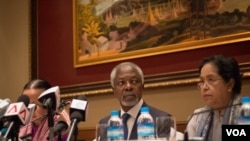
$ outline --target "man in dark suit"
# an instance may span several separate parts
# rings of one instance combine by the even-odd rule
[[[158,109],[153,107],[149,105],[143,100],[142,96],[142,92],[144,88],[144,76],[142,71],[140,67],[135,64],[131,62],[124,62],[114,67],[110,75],[111,80],[111,84],[114,94],[119,101],[121,107],[120,114],[121,118],[125,113],[129,114],[129,117],[126,123],[128,128],[128,133],[127,138],[124,139],[127,140],[133,140],[137,139],[137,120],[140,114],[140,108],[145,106],[149,107],[149,111],[155,122],[156,117],[161,116],[170,116],[170,114]],[[110,114],[99,121],[100,124],[107,123],[110,118]]]

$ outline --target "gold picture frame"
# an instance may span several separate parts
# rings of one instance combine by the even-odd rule
[[[169,2],[153,0],[132,0],[128,1],[120,0],[104,0],[100,1],[82,0],[73,0],[73,43],[73,59],[75,68],[88,66],[111,62],[157,55],[200,48],[210,47],[218,45],[250,40],[250,0],[235,1],[229,0],[190,0],[173,0]]]

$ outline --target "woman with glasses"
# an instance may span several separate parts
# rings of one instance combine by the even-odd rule
[[[189,137],[202,137],[206,140],[213,141],[222,141],[222,125],[227,124],[235,124],[235,118],[238,114],[240,105],[240,99],[239,95],[241,91],[241,75],[237,61],[234,58],[223,55],[213,55],[202,60],[199,67],[199,76],[200,80],[198,84],[198,88],[204,101],[205,105],[204,107],[195,110],[193,115],[188,123],[187,128],[187,133]]]

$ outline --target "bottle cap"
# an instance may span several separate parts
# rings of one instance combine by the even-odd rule
[[[112,110],[111,112],[111,116],[119,116],[119,111],[117,110]]]
[[[143,113],[148,112],[149,112],[149,108],[147,107],[141,107],[140,111]]]
[[[241,102],[244,103],[249,103],[250,101],[250,96],[245,96],[241,98]]]

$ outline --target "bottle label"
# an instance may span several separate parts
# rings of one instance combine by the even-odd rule
[[[121,126],[112,126],[108,127],[107,135],[108,139],[108,140],[112,140],[123,139],[124,136],[123,131],[123,127]]]
[[[138,129],[138,138],[142,139],[153,138],[154,138],[154,134],[155,136],[154,131],[154,123],[142,123],[137,125],[139,126],[137,127]]]

